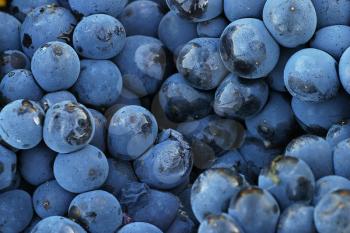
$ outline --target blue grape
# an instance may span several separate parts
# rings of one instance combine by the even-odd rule
[[[115,232],[122,224],[122,212],[121,207],[118,200],[111,194],[107,192],[100,190],[96,190],[77,195],[72,201],[69,207],[68,216],[76,222],[80,224],[92,233],[106,233]]]
[[[341,176],[335,175],[328,175],[330,176],[325,176],[321,178],[316,181],[315,191],[313,201],[313,205],[317,205],[323,197],[332,192],[341,189],[350,189],[350,180]]]
[[[1,78],[6,74],[14,70],[19,69],[25,69],[29,70],[30,68],[30,62],[27,56],[22,52],[18,50],[7,50],[0,54],[0,78]]]
[[[193,23],[182,18],[177,16],[174,12],[170,11],[165,15],[160,22],[158,29],[158,37],[171,52],[175,53],[179,51],[181,47],[189,41],[197,37],[197,29],[196,31],[197,24]]]
[[[30,184],[36,186],[41,184],[54,178],[52,165],[56,156],[56,153],[48,148],[44,143],[41,143],[35,147],[31,149],[21,151],[18,158],[19,160],[19,170],[21,174],[22,178]]]
[[[264,7],[263,12],[263,20],[267,28],[279,44],[285,47],[293,48],[306,43],[311,39],[316,29],[317,23],[317,17],[315,9],[311,1],[309,0],[302,1],[286,0],[267,0]]]
[[[191,203],[193,212],[199,222],[205,221],[205,217],[210,214],[219,214],[228,210],[230,199],[238,193],[241,188],[247,186],[247,184],[243,177],[232,169],[220,168],[215,169],[208,169],[201,173],[194,183],[192,187],[191,194]]]
[[[74,49],[65,43],[56,41],[54,42],[50,42],[43,45],[37,50],[35,52],[32,58],[31,64],[31,68],[35,79],[38,83],[45,91],[50,92],[68,89],[77,81],[79,75],[80,69],[80,63],[79,58]]]
[[[243,18],[245,19],[240,19],[233,22],[226,27],[220,38],[220,53],[223,61],[227,69],[239,76],[245,78],[254,79],[263,77],[269,74],[275,67],[278,61],[280,50],[278,45],[269,33],[264,24],[261,20],[250,18]]]
[[[284,79],[285,85],[291,95],[294,96],[303,101],[307,101],[320,102],[328,100],[337,95],[339,87],[339,83],[337,71],[337,63],[335,59],[327,53],[317,49],[307,48],[308,49],[303,49],[295,53],[288,61],[284,70]]]
[[[319,134],[325,134],[332,125],[334,124],[350,118],[350,109],[348,108],[348,104],[350,100],[349,96],[339,93],[337,96],[327,101],[318,103],[302,101],[294,97],[291,104],[294,113],[297,120],[304,130],[310,133]],[[304,110],[307,109],[307,111]]]
[[[114,114],[109,125],[108,132],[108,147],[109,151],[113,157],[119,158],[125,160],[133,160],[137,158],[143,154],[148,148],[152,146],[157,136],[158,128],[156,120],[151,112],[144,108],[140,106],[133,105],[129,105],[121,108]]]
[[[0,22],[2,22],[0,25],[0,53],[5,51],[8,50],[16,50],[20,49],[20,36],[19,32],[20,30],[21,24],[16,18],[11,15],[4,12],[0,12]]]
[[[52,180],[42,184],[36,188],[33,194],[33,204],[36,214],[42,218],[46,218],[52,216],[63,216],[67,213],[68,209],[70,203],[74,197],[74,194],[67,191],[60,187],[56,180]]]
[[[128,0],[121,0],[117,1],[109,0],[98,1],[90,0],[68,0],[70,8],[71,8],[74,13],[80,16],[88,16],[94,14],[105,14],[110,15],[114,17],[118,17],[128,2]]]
[[[237,77],[237,76],[231,73],[223,80],[217,89],[215,93],[214,110],[216,114],[223,117],[245,119],[254,116],[262,110],[268,99],[269,93],[269,89],[267,84],[262,80],[249,80]]]
[[[95,122],[92,115],[86,107],[75,102],[68,101],[64,101],[53,105],[48,109],[45,118],[43,134],[44,140],[48,147],[53,150],[60,153],[68,153],[79,150],[87,145],[92,139],[94,135],[95,129]]]
[[[314,37],[310,43],[310,46],[313,48],[319,49],[331,55],[337,60],[339,60],[343,53],[350,45],[350,27],[345,25],[334,25],[332,26],[324,27],[317,31]]]
[[[117,66],[112,62],[108,60],[81,60],[81,69],[79,77],[73,87],[72,91],[78,98],[79,102],[96,107],[108,107],[114,104],[117,100],[121,92],[123,84],[122,76]]]
[[[177,61],[176,63],[178,71],[189,83],[189,84],[195,88],[203,90],[211,90],[216,88],[225,77],[228,73],[228,71],[225,67],[221,59],[219,52],[219,38],[197,38],[190,41],[182,47],[177,57]]]
[[[128,36],[137,35],[141,35],[155,37],[157,36],[159,23],[164,15],[162,8],[155,2],[147,0],[140,0],[129,3],[125,8],[119,17],[119,19],[124,26]]]
[[[32,101],[21,99],[19,99],[8,104],[1,110],[0,115],[0,135],[2,139],[8,144],[15,148],[20,149],[29,149],[34,147],[40,143],[43,137],[43,132],[44,112],[38,104]]]
[[[86,58],[95,59],[109,59],[117,55],[123,48],[125,44],[126,37],[125,30],[123,26],[118,20],[111,16],[103,14],[96,14],[85,17],[81,20],[75,28],[73,34],[73,43],[74,47],[78,53],[82,56]]]
[[[304,135],[299,137],[292,140],[287,146],[285,152],[286,155],[294,157],[301,159],[307,163],[310,167],[316,179],[329,175],[331,175],[334,173],[333,168],[333,159],[332,150],[330,146],[326,140],[320,137],[313,135]]]
[[[317,205],[316,204],[314,215],[314,219],[317,231],[320,233],[325,233],[346,232],[350,231],[350,218],[349,214],[350,208],[350,190],[346,189],[341,189],[330,193],[323,197]]]
[[[277,233],[292,233],[296,232],[301,233],[315,233],[316,231],[314,223],[313,215],[314,213],[314,207],[301,204],[294,204],[284,210],[280,217],[280,218],[277,229]]]
[[[106,180],[108,175],[109,168],[107,160],[104,154],[100,150],[93,146],[89,145],[78,151],[70,153],[64,154],[58,154],[55,160],[54,165],[54,175],[59,185],[66,190],[73,193],[80,193],[96,189],[102,186]]]
[[[312,0],[312,2],[315,8],[317,16],[317,27],[320,28],[332,25],[346,25],[349,23],[350,19],[350,3],[346,0],[339,0],[335,1],[331,0]]]
[[[51,233],[64,232],[85,233],[87,233],[81,226],[67,218],[59,216],[52,216],[47,218],[43,219],[39,222],[36,225],[32,230],[31,233]]]
[[[77,22],[76,20],[69,10],[55,5],[42,5],[29,12],[23,23],[21,27],[20,33],[23,52],[29,57],[31,58],[36,50],[45,44],[52,41],[66,42],[71,40],[69,38]]]
[[[193,160],[190,145],[184,140],[183,135],[176,131],[171,129],[167,129],[160,133],[155,145],[148,150],[140,157],[133,162],[135,172],[140,181],[147,184],[151,187],[162,189],[169,189],[174,188],[186,181],[189,176],[192,169]]]
[[[229,215],[238,220],[242,224],[243,228],[246,233],[268,233],[275,232],[278,221],[280,214],[280,210],[278,204],[273,196],[267,191],[263,189],[254,186],[252,187],[247,187],[240,190],[236,195],[232,197],[228,210]],[[250,211],[253,209],[255,211]]]
[[[159,101],[162,109],[169,120],[176,122],[181,122],[199,119],[209,115],[212,110],[212,100],[213,98],[211,94],[206,92],[201,92],[197,90],[190,86],[190,85],[182,75],[177,73],[168,78],[162,85],[159,92]]]
[[[155,94],[162,82],[165,73],[166,63],[166,54],[162,42],[155,38],[146,36],[142,36],[131,36],[126,38],[126,43],[124,48],[118,56],[116,56],[113,60],[119,68],[123,76],[123,83],[127,89],[141,97],[152,94]]]
[[[271,193],[275,197],[278,202],[281,209],[282,210],[295,203],[307,204],[311,203],[314,194],[315,180],[314,176],[309,166],[305,162],[300,159],[294,157],[284,156],[277,156],[271,163],[269,168],[263,169],[259,176],[258,183],[260,187],[265,189]]]
[[[40,86],[36,82],[32,74],[29,70],[23,69],[17,69],[10,72],[4,76],[0,83],[0,91],[1,95],[0,99],[2,103],[7,104],[13,101],[20,99],[27,99],[35,101],[39,101],[43,97],[44,93]]]
[[[8,233],[16,233],[20,232],[25,229],[25,228],[31,221],[33,214],[32,204],[31,197],[27,192],[17,189],[19,190],[14,190],[10,191],[0,194],[0,231]]]

